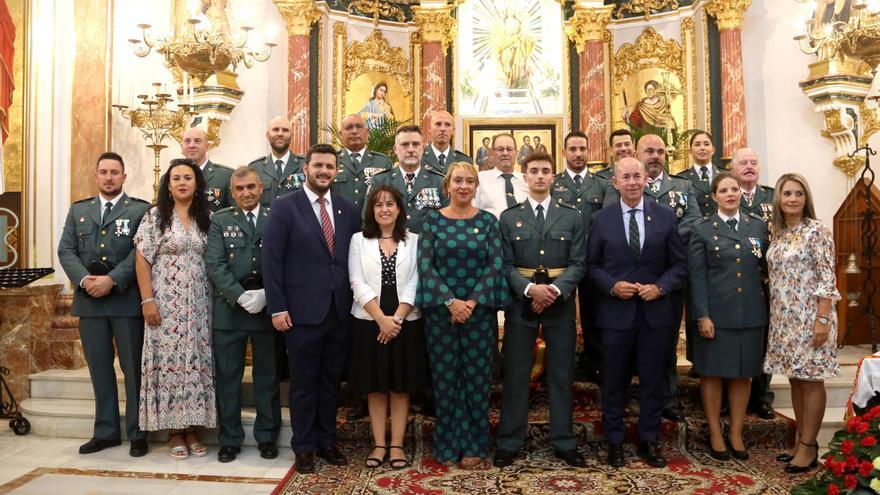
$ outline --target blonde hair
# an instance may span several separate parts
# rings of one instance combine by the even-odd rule
[[[475,165],[464,161],[458,161],[449,165],[443,181],[443,193],[448,194],[450,184],[453,172],[460,169],[465,170],[473,176],[475,181],[475,187],[479,186],[478,170]]]
[[[811,191],[806,179],[802,175],[795,173],[786,173],[779,177],[775,186],[772,204],[772,211],[771,222],[772,234],[775,236],[787,227],[781,208],[782,187],[788,182],[794,182],[799,184],[802,188],[804,192],[804,204],[802,222],[806,223],[808,219],[816,219]]]

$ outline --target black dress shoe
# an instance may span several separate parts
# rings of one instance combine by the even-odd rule
[[[710,441],[708,444],[708,448],[711,458],[721,461],[726,461],[730,459],[730,451],[726,449],[725,450],[717,451],[714,449]]]
[[[348,411],[346,418],[350,421],[356,421],[368,417],[369,411],[367,403],[365,399],[358,402],[358,404]]]
[[[498,449],[495,453],[493,460],[493,465],[497,468],[501,468],[506,467],[512,465],[517,454],[516,452],[503,449]]]
[[[276,444],[273,442],[264,442],[258,444],[258,449],[262,458],[267,459],[273,459],[278,457],[279,451]]]
[[[616,468],[621,468],[625,466],[624,450],[622,444],[608,443],[608,456],[607,461],[610,466]]]
[[[662,468],[666,466],[666,460],[660,451],[656,442],[640,442],[637,449],[637,456],[649,465],[653,467]]]
[[[130,442],[130,448],[129,455],[132,457],[140,457],[145,456],[148,450],[148,447],[146,439],[137,439]]]
[[[347,459],[337,446],[334,445],[326,449],[319,449],[316,451],[316,455],[332,465],[341,466],[347,465],[348,461]]]
[[[792,455],[786,452],[776,456],[776,461],[784,463],[788,463],[793,459]]]
[[[675,407],[668,407],[663,409],[662,413],[662,417],[668,420],[676,422],[682,422],[686,419],[684,415],[679,408]]]
[[[729,438],[730,437],[726,438],[726,442],[729,447],[731,454],[735,459],[743,461],[748,460],[750,457],[749,453],[747,449],[741,450],[736,450],[732,445]]]
[[[218,462],[225,463],[230,462],[235,460],[237,455],[241,452],[241,448],[236,446],[231,446],[227,445],[221,447],[218,453]]]
[[[586,462],[583,456],[575,449],[564,451],[555,451],[554,454],[556,457],[562,460],[568,465],[574,467],[586,467]]]
[[[295,468],[298,473],[309,474],[315,472],[315,461],[313,452],[304,452],[300,453],[295,453]]]
[[[772,407],[766,404],[760,404],[760,405],[752,409],[752,413],[756,416],[762,419],[769,420],[775,419],[776,415]]]
[[[113,447],[121,445],[121,439],[110,440],[95,438],[93,438],[79,447],[79,454],[89,454],[98,452],[107,448]]]
[[[812,445],[800,442],[801,445],[815,449],[815,454],[813,459],[811,463],[805,466],[800,466],[789,463],[784,470],[787,473],[794,474],[798,474],[807,472],[817,468],[818,466],[818,452],[819,444],[814,442]]]

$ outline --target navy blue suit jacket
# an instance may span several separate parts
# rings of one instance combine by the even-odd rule
[[[331,255],[320,224],[303,189],[273,200],[268,221],[263,231],[262,265],[268,312],[272,314],[288,311],[294,325],[317,325],[327,317],[332,295],[339,318],[346,318],[351,309],[352,297],[348,273],[348,252],[352,235],[360,230],[360,215],[350,201],[335,193],[331,193],[335,231],[335,254]]]
[[[644,242],[640,256],[636,256],[629,246],[624,227],[623,213],[619,202],[599,210],[592,217],[588,239],[588,249],[587,258],[589,275],[599,289],[601,299],[598,307],[597,324],[600,328],[613,329],[631,329],[640,303],[650,327],[659,328],[674,326],[681,316],[675,314],[669,294],[674,290],[681,288],[686,275],[686,261],[683,244],[679,235],[675,213],[671,208],[646,200],[644,204]],[[642,301],[637,295],[627,300],[611,296],[611,289],[617,281],[657,285],[667,294],[649,302]]]

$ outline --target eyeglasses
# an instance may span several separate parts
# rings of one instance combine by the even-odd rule
[[[515,151],[515,148],[511,147],[494,147],[493,150],[500,153],[505,153],[503,152],[511,153]]]

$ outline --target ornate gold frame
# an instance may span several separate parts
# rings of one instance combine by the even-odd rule
[[[563,149],[562,142],[564,136],[562,132],[563,117],[541,117],[519,117],[514,119],[506,118],[466,118],[462,119],[463,144],[461,149],[466,150],[471,149],[470,136],[471,126],[478,125],[483,126],[488,125],[500,127],[508,127],[511,125],[536,125],[553,126],[556,137],[556,148],[553,154],[560,163]],[[561,170],[563,165],[557,162],[556,167],[557,171]]]
[[[407,58],[403,48],[391,46],[380,30],[374,29],[364,41],[347,43],[347,31],[345,23],[337,21],[334,25],[334,86],[333,119],[335,125],[340,125],[345,110],[344,97],[352,81],[361,74],[373,71],[385,72],[394,75],[403,88],[406,95],[410,97],[409,111],[413,115],[414,106],[413,101],[417,96],[413,91],[413,66]]]

